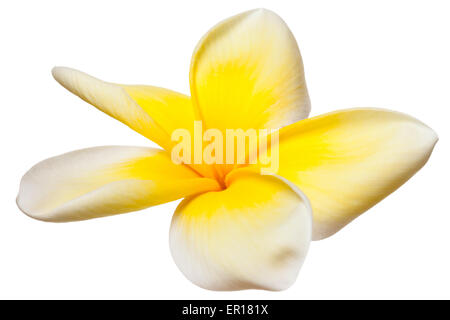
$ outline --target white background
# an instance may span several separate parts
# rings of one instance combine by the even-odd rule
[[[450,68],[450,5],[448,1],[226,1],[41,1],[3,1],[0,5],[1,166],[0,241],[0,298],[110,298],[295,299],[324,298],[450,298],[450,212],[449,208]],[[255,7],[265,7],[276,12],[287,22],[297,39],[303,56],[313,115],[350,107],[381,107],[408,113],[434,128],[440,139],[429,161],[423,169],[400,189],[331,238],[313,244],[295,285],[283,292],[248,291],[234,292],[211,292],[197,287],[184,278],[173,262],[168,248],[168,231],[172,213],[177,203],[166,204],[135,213],[75,223],[55,224],[36,221],[23,215],[15,205],[20,178],[32,165],[48,157],[72,150],[99,145],[154,145],[146,139],[67,92],[52,79],[50,71],[54,65],[70,66],[112,82],[155,85],[187,93],[190,56],[197,41],[209,28],[224,18]]]

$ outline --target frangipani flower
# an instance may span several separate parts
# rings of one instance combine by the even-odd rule
[[[176,264],[187,278],[201,287],[214,290],[264,289],[283,290],[294,282],[307,252],[310,241],[328,237],[398,188],[425,164],[437,140],[436,134],[428,127],[414,118],[400,113],[378,109],[349,109],[307,119],[310,109],[301,56],[295,39],[286,25],[275,13],[259,9],[234,16],[213,27],[200,41],[193,54],[190,72],[191,97],[158,87],[135,85],[122,85],[105,82],[73,69],[59,67],[53,68],[53,76],[64,87],[87,102],[158,144],[164,149],[116,146],[97,147],[67,153],[38,163],[25,174],[21,181],[17,204],[24,213],[39,220],[58,222],[82,220],[135,211],[185,197],[176,209],[170,230],[170,248]],[[192,132],[194,121],[201,121],[206,128],[215,128],[224,132],[228,129],[278,129],[279,171],[270,175],[261,174],[262,163],[228,164],[175,164],[171,158],[171,151],[176,143],[171,137],[175,130],[182,128]]]

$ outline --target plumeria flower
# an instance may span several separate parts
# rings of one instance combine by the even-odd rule
[[[140,147],[108,146],[79,150],[48,159],[32,167],[22,178],[17,203],[20,209],[29,216],[43,221],[64,222],[95,218],[135,211],[182,198],[174,214],[170,230],[170,248],[174,261],[185,276],[196,285],[213,290],[232,290],[249,289],[284,290],[294,282],[305,257],[311,240],[323,239],[333,234],[402,185],[426,163],[437,140],[434,131],[414,118],[397,112],[372,108],[342,110],[308,119],[310,103],[305,82],[301,56],[294,37],[283,20],[271,11],[259,9],[234,16],[213,27],[200,41],[193,54],[190,72],[191,97],[162,88],[142,85],[122,85],[102,81],[79,71],[63,67],[53,68],[53,76],[61,85],[82,99],[156,143],[164,149]],[[244,163],[176,163],[170,153],[177,143],[172,138],[172,132],[181,128],[193,133],[195,121],[201,121],[205,128],[215,128],[223,132],[229,129],[274,129],[278,137],[279,170],[274,174],[261,174],[262,161],[250,162],[249,150]],[[270,152],[274,147],[270,146],[263,151]]]

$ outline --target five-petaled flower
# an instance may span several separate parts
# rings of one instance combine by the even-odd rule
[[[22,178],[17,203],[23,212],[36,219],[55,222],[75,221],[134,211],[185,197],[176,209],[170,230],[170,249],[176,264],[187,278],[201,287],[214,290],[235,290],[252,288],[282,291],[294,282],[307,252],[310,241],[330,236],[399,187],[425,164],[437,140],[436,134],[428,127],[412,117],[396,112],[369,108],[338,111],[308,119],[310,103],[305,83],[302,60],[296,41],[285,23],[275,13],[259,9],[234,16],[213,27],[201,40],[194,52],[190,70],[191,97],[158,87],[138,85],[122,85],[105,82],[73,69],[57,67],[52,70],[54,78],[68,90],[161,146],[164,150],[151,148],[114,146],[91,148],[72,152],[48,159],[31,168]],[[279,171],[271,175],[261,174],[261,162],[239,164],[176,164],[171,159],[171,150],[176,142],[171,139],[171,132],[181,128],[192,131],[194,121],[202,121],[205,128],[228,129],[278,129]]]

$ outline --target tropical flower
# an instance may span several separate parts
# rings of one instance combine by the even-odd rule
[[[53,68],[53,76],[61,85],[87,102],[158,144],[162,149],[140,147],[106,146],[79,150],[48,159],[32,167],[22,178],[17,204],[26,215],[43,221],[64,222],[95,218],[139,210],[185,197],[175,211],[170,230],[170,249],[175,262],[185,276],[200,287],[215,290],[263,289],[280,290],[287,288],[294,282],[307,252],[310,241],[325,238],[333,234],[402,185],[426,163],[437,140],[436,134],[428,127],[412,117],[393,111],[367,108],[338,111],[305,120],[311,108],[305,82],[302,61],[296,41],[285,23],[271,11],[259,9],[234,16],[216,25],[201,39],[194,52],[190,70],[191,97],[162,88],[139,85],[123,85],[104,82],[79,71],[63,67]],[[262,162],[238,164],[173,163],[170,152],[176,143],[170,136],[180,127],[192,132],[194,121],[202,121],[205,128],[230,129],[278,129],[279,171],[273,174],[261,174]]]

